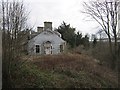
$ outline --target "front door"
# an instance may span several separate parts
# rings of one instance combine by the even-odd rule
[[[51,49],[52,48],[49,47],[45,48],[45,54],[51,54]]]
[[[48,41],[44,43],[44,53],[48,55],[48,54],[52,54],[52,46],[50,41]]]

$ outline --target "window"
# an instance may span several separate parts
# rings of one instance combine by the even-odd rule
[[[36,45],[36,53],[39,53],[40,51],[40,46],[38,45]]]
[[[63,45],[60,45],[60,52],[63,52]]]
[[[51,47],[51,55],[52,53],[52,45]]]

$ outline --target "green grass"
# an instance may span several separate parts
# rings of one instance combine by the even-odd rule
[[[90,62],[88,59],[88,57],[71,56],[72,55],[68,56],[62,56],[62,59],[61,56],[52,56],[36,57],[37,60],[33,61],[30,61],[21,65],[20,66],[17,70],[13,71],[12,75],[12,79],[14,87],[21,88],[105,88],[116,87],[117,85],[116,80],[118,79],[113,75],[115,75],[114,72],[113,72],[108,69],[101,69],[104,68],[100,66],[96,63],[92,61]],[[110,72],[108,72],[103,75],[103,73],[101,73],[106,71],[104,70],[108,70]],[[93,68],[93,67],[95,65],[99,66],[94,69]],[[115,77],[114,80],[115,81],[111,80],[111,77]],[[96,72],[100,69],[103,71]],[[59,59],[60,57],[60,61]],[[83,60],[80,60],[81,59]]]

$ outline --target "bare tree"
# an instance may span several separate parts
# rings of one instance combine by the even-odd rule
[[[108,0],[110,1],[104,0],[93,0],[95,1],[91,1],[88,3],[84,2],[83,7],[84,5],[85,11],[82,12],[86,14],[87,14],[93,18],[96,22],[98,22],[102,29],[106,34],[108,36],[110,51],[113,57],[112,63],[111,63],[114,68],[117,59],[117,55],[116,57],[118,48],[117,41],[117,36],[118,38],[117,33],[118,33],[117,29],[118,19],[117,21],[118,17],[117,18],[118,14],[118,7],[119,1],[115,0]],[[112,38],[114,41],[114,47],[112,44]]]
[[[9,79],[6,81],[10,81],[7,83],[12,83],[10,82],[11,78],[11,64],[15,59],[19,59],[20,54],[21,56],[21,51],[23,47],[23,45],[27,39],[27,35],[26,35],[29,31],[30,30],[26,29],[27,21],[28,14],[26,13],[24,4],[23,3],[23,2],[16,1],[14,0],[10,2],[8,2],[8,0],[6,2],[3,0],[2,1],[1,5],[2,7],[2,21],[1,25],[2,24],[1,28],[3,33],[2,38],[2,47],[3,51],[2,55],[3,55],[2,57],[4,66],[3,67],[4,71],[3,69],[3,74],[7,76],[4,78]]]

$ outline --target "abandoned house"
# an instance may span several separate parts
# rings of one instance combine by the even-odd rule
[[[58,54],[64,52],[65,47],[66,43],[61,37],[61,34],[59,32],[55,31],[52,30],[52,22],[44,22],[44,27],[37,27],[37,34],[36,32],[34,36],[33,34],[33,36],[28,42],[28,53],[33,55],[35,54],[39,55],[54,54]]]

